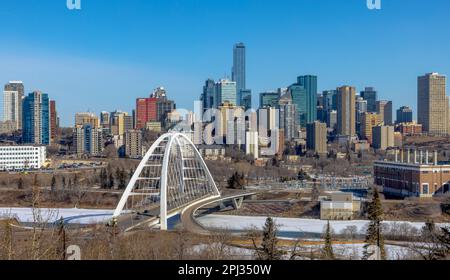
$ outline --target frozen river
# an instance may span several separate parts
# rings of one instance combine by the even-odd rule
[[[53,209],[47,208],[43,208],[33,211],[33,208],[0,208],[0,218],[14,218],[23,223],[31,223],[35,222],[44,223],[53,223],[59,221],[62,217],[66,223],[81,224],[94,224],[107,222],[112,217],[114,210],[91,209],[63,208]]]
[[[267,217],[232,216],[226,215],[208,215],[197,218],[197,219],[204,227],[214,229],[224,229],[232,231],[243,231],[251,229],[256,229],[261,230],[265,223]],[[294,237],[293,234],[301,232],[317,234],[322,234],[327,223],[325,220],[292,218],[273,218],[278,228],[281,237]],[[354,220],[352,221],[330,221],[330,225],[336,233],[340,233],[344,229],[349,226],[356,226],[359,233],[368,225],[368,221],[358,220]],[[426,223],[418,223],[397,221],[397,222],[386,221],[383,222],[392,226],[406,223],[420,230]],[[443,225],[450,226],[450,224],[440,224]]]

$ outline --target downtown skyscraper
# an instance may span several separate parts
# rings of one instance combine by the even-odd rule
[[[356,95],[356,88],[348,86],[344,86],[339,88],[338,87],[337,102],[337,129],[338,135],[344,136],[348,136],[352,137],[356,135],[356,119],[355,121],[356,111],[355,101]]]
[[[360,92],[360,96],[365,100],[367,101],[367,112],[376,112],[377,92],[373,87],[366,87],[365,90]]]
[[[215,81],[212,79],[206,79],[204,87],[203,85],[203,90],[202,94],[200,98],[202,102],[203,111],[207,111],[209,109],[214,108],[214,100],[216,95],[215,92]]]
[[[293,102],[296,106],[297,112],[297,116],[299,119],[299,124],[305,128],[308,123],[312,123],[317,120],[317,76],[307,75],[305,76],[299,76],[296,83],[289,87],[289,91],[291,94]]]
[[[384,123],[384,125],[389,125],[387,126],[393,125],[393,105],[392,101],[385,100],[381,100],[376,102],[376,113],[377,113],[381,116]]]
[[[225,103],[227,103],[231,104],[235,106],[239,105],[238,101],[237,90],[237,83],[226,79],[223,79],[216,83],[216,85],[215,92],[216,96],[214,104],[216,108],[220,106]]]
[[[236,82],[236,88],[237,92],[239,92],[246,89],[246,48],[244,44],[243,43],[239,43],[234,46],[233,55],[232,81]]]
[[[423,125],[423,131],[433,135],[447,135],[449,130],[449,99],[446,93],[446,76],[440,75],[437,73],[430,73],[423,76],[418,77],[418,123]]]
[[[246,46],[242,43],[236,43],[233,49],[233,58],[232,77],[232,81],[236,83],[236,89],[237,101],[236,105],[245,107],[246,108],[251,108],[251,90],[247,88],[246,83]]]
[[[413,122],[413,111],[410,107],[406,106],[401,106],[397,111],[397,115],[396,122],[397,124],[402,123],[409,123]]]
[[[23,138],[23,142],[27,144],[50,145],[51,136],[50,107],[50,103],[49,99],[48,94],[36,91],[29,94],[23,101],[23,129],[22,134]]]

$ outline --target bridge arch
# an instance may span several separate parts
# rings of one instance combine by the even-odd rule
[[[152,209],[156,212],[159,218],[161,230],[167,230],[167,222],[169,213],[182,209],[197,201],[208,198],[220,197],[220,193],[207,166],[198,150],[189,138],[184,134],[176,132],[171,132],[163,135],[151,146],[137,168],[122,196],[112,218],[117,218],[123,214],[124,210],[131,200],[131,207],[127,208],[133,211],[140,211]]]

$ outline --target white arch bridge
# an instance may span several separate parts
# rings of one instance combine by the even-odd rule
[[[192,205],[221,198],[220,193],[207,167],[198,150],[186,135],[175,132],[170,132],[162,136],[151,146],[132,177],[113,215],[113,220],[117,220],[122,214],[141,212],[151,214],[155,223],[159,223],[161,230],[168,230],[167,219]]]

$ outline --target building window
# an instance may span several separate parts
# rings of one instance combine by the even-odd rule
[[[443,188],[443,193],[448,193],[450,190],[450,185],[449,184],[445,184]]]
[[[423,184],[422,187],[422,194],[428,195],[429,193],[429,184]]]

